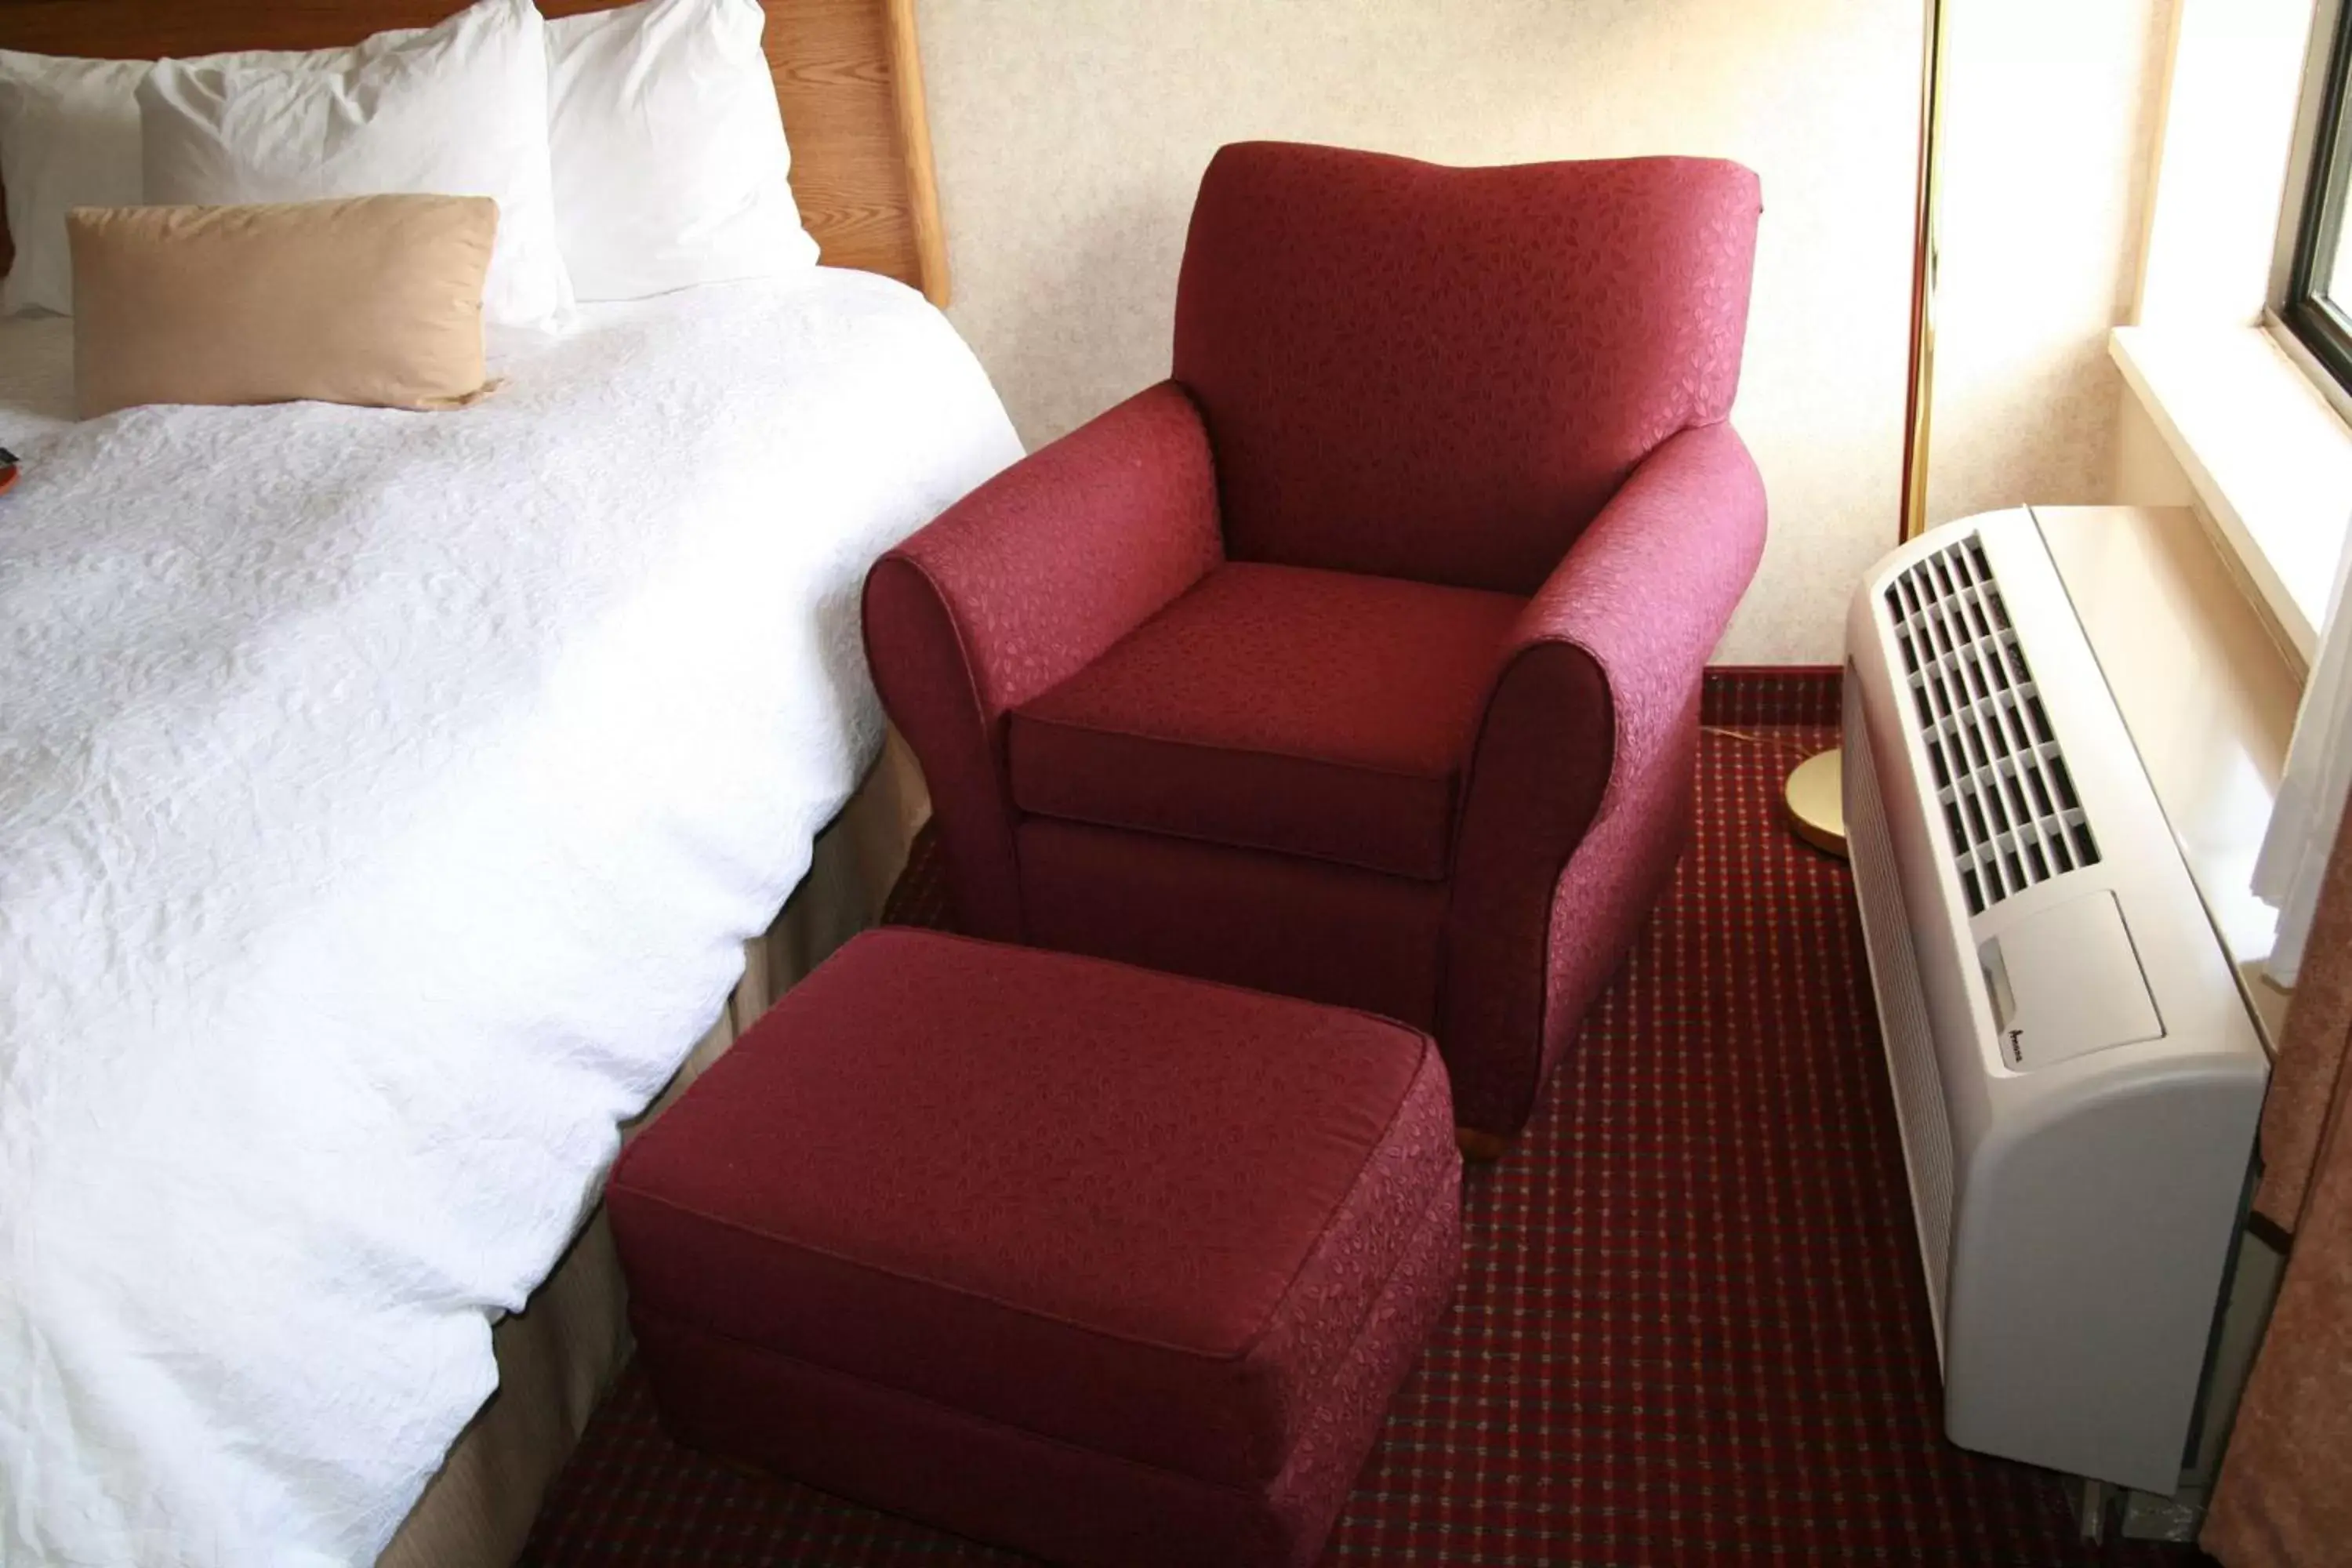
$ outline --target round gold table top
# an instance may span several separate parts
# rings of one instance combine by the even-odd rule
[[[1811,756],[1790,774],[1785,786],[1785,801],[1792,826],[1801,838],[1817,847],[1843,858],[1846,854],[1842,782],[1842,751],[1834,748]]]

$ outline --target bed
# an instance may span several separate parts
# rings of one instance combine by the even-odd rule
[[[257,1561],[253,1520],[281,1521],[268,1560],[449,1565],[511,1562],[549,1483],[626,1352],[623,1290],[593,1197],[618,1141],[830,947],[874,917],[922,810],[919,782],[886,736],[856,645],[856,594],[866,561],[1019,453],[987,378],[934,308],[947,285],[905,0],[802,0],[772,10],[768,36],[803,218],[828,265],[804,275],[587,309],[562,338],[493,340],[499,393],[457,419],[338,408],[142,409],[74,426],[66,323],[0,321],[0,441],[26,458],[25,481],[0,504],[0,1345],[19,1347],[0,1426],[0,1558],[77,1561],[26,1532],[55,1530],[93,1472],[163,1561]],[[234,0],[0,0],[0,46],[130,58],[234,47],[317,47],[438,17],[434,0],[245,8]]]

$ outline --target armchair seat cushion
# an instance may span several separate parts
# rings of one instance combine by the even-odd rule
[[[1454,821],[1480,716],[1525,602],[1515,595],[1285,565],[1226,563],[1069,679],[1009,715],[1009,771],[1013,805],[1027,814],[1304,856],[1434,882],[1448,876]]]

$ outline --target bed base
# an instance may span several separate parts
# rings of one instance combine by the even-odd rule
[[[520,1311],[502,1320],[491,1333],[500,1386],[464,1431],[378,1562],[379,1568],[508,1568],[520,1552],[546,1494],[632,1351],[624,1284],[601,1204],[551,1274]],[[625,1141],[651,1121],[791,984],[857,931],[875,924],[929,806],[919,768],[895,731],[856,794],[815,840],[811,869],[763,937],[747,944],[745,973],[716,1021],[649,1111],[623,1130]]]

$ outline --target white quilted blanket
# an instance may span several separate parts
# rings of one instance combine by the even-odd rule
[[[710,1022],[738,973],[740,942],[765,925],[878,745],[882,723],[857,644],[856,589],[871,558],[1019,452],[983,372],[942,318],[905,289],[863,274],[822,272],[785,284],[728,285],[588,313],[574,333],[499,359],[509,384],[474,409],[432,416],[324,407],[134,409],[81,426],[65,422],[65,324],[0,324],[0,441],[25,458],[24,481],[0,501],[0,1560],[9,1563],[307,1564],[370,1563],[495,1381],[488,1325],[540,1281],[583,1218],[617,1137]]]

